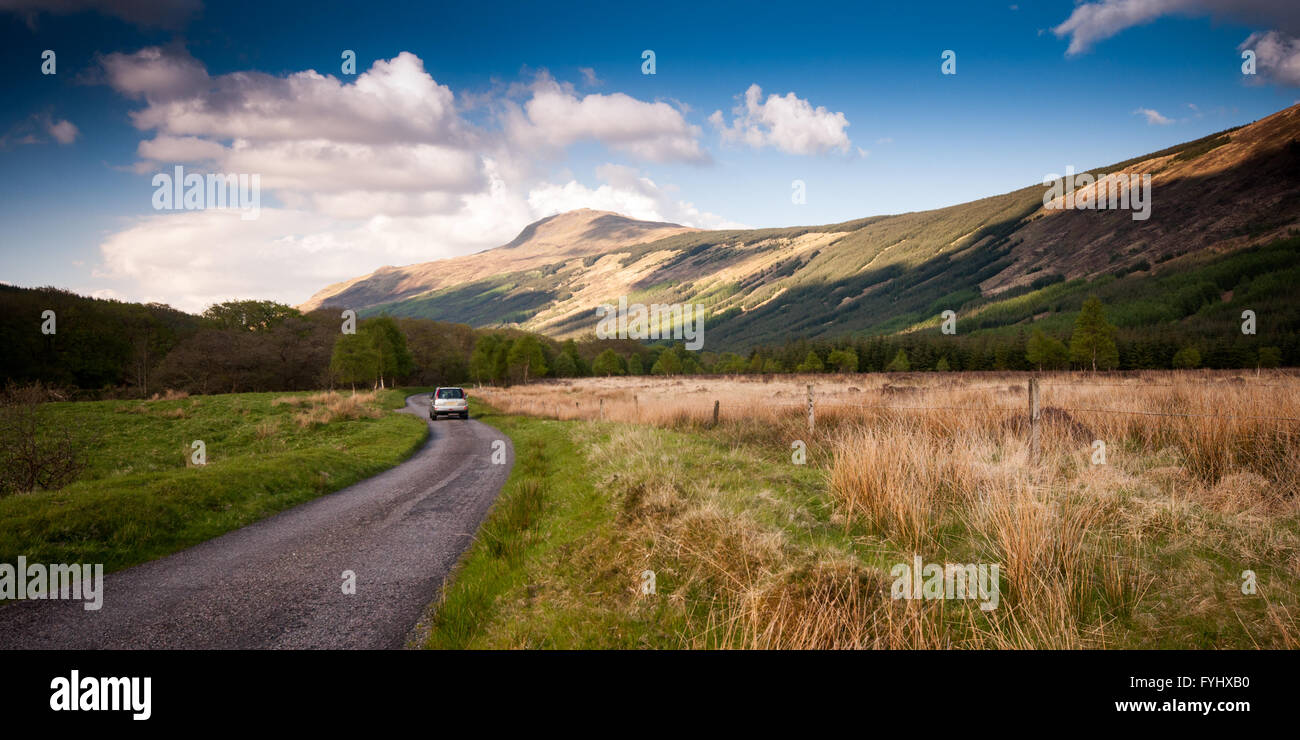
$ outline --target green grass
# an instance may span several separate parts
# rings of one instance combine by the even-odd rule
[[[522,646],[589,647],[590,628],[538,603],[538,575],[560,565],[569,576],[565,554],[595,534],[608,529],[611,519],[603,497],[597,492],[583,456],[563,423],[502,415],[490,412],[479,412],[475,417],[511,437],[516,457],[511,476],[438,605],[426,645],[435,648],[477,648]],[[569,629],[550,630],[547,625],[567,621]]]
[[[701,586],[717,576],[686,578],[687,572],[699,565],[696,556],[677,557],[665,549],[647,554],[636,521],[654,502],[645,498],[645,482],[661,473],[711,489],[702,494],[737,516],[752,517],[757,526],[785,530],[804,547],[817,550],[845,545],[819,492],[825,482],[819,470],[791,465],[784,455],[763,455],[752,449],[735,449],[723,439],[610,423],[564,422],[487,413],[476,417],[510,436],[517,456],[512,474],[477,538],[462,560],[435,609],[424,647],[440,649],[548,648],[561,649],[682,648],[716,616],[718,593]],[[640,594],[643,571],[656,572],[656,595]],[[634,458],[620,453],[627,443],[645,453]]]
[[[348,485],[396,465],[418,449],[427,435],[422,419],[390,411],[402,406],[406,390],[382,391],[373,406],[379,418],[336,419],[327,423],[302,426],[295,419],[302,409],[272,401],[285,396],[310,394],[263,393],[204,396],[177,400],[52,403],[41,408],[52,424],[73,427],[84,443],[88,466],[79,480],[61,489],[0,497],[0,562],[12,562],[21,554],[32,562],[94,562],[112,571],[170,554]],[[194,439],[206,443],[207,465],[188,466]]]

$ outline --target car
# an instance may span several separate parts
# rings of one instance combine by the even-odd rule
[[[429,414],[431,420],[436,420],[440,415],[453,416],[458,416],[462,419],[469,419],[468,394],[461,387],[438,387],[432,395]]]

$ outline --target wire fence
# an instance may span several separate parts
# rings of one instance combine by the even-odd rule
[[[1033,410],[1039,405],[1038,391],[1043,388],[1069,388],[1075,390],[1096,386],[1112,388],[1117,387],[1133,390],[1172,387],[1208,387],[1239,392],[1245,389],[1240,383],[1223,382],[1164,384],[1139,381],[1128,383],[1089,382],[1085,385],[1059,382],[1044,383],[1030,377],[1027,384],[1006,383],[973,386],[957,385],[956,390],[997,389],[1004,392],[1028,392],[1028,404],[983,406],[869,404],[834,399],[830,400],[816,398],[813,385],[807,386],[808,396],[805,401],[763,401],[762,407],[799,408],[808,410],[810,429],[815,423],[817,409],[846,408],[891,411],[947,411],[1002,414],[1023,413],[1028,409],[1031,417],[1042,412]],[[1154,417],[1212,419],[1278,422],[1286,424],[1300,423],[1300,417],[1162,411],[1066,406],[1043,407],[1076,413],[1125,415]],[[887,385],[882,388],[909,389],[914,388],[916,392],[951,389],[942,386],[920,387]],[[1286,384],[1250,383],[1248,388],[1296,387]],[[715,399],[713,413],[716,422],[720,402]],[[604,399],[599,401],[600,417],[604,418]],[[1030,418],[1031,425],[1038,423],[1036,418]]]

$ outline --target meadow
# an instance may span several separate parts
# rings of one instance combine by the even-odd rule
[[[519,460],[511,481],[442,601],[427,644],[442,647],[1027,648],[1294,648],[1300,640],[1300,455],[1300,378],[1288,373],[1191,371],[1114,374],[1049,373],[1039,376],[1041,453],[1031,459],[1026,373],[902,374],[582,379],[472,390],[496,411],[486,419],[513,437]],[[971,599],[894,599],[893,568],[920,556],[925,563],[996,564],[1000,569],[1000,601],[992,610]],[[810,432],[806,399],[812,384],[816,424]]]
[[[40,409],[47,430],[72,429],[85,467],[76,481],[56,490],[43,490],[0,497],[0,562],[13,562],[21,554],[31,562],[102,562],[107,572],[167,555],[388,469],[412,454],[427,438],[423,419],[390,411],[405,405],[403,391],[352,393],[347,392],[253,393],[198,396],[169,392],[148,400],[46,403]],[[194,441],[202,441],[204,456],[196,462]]]

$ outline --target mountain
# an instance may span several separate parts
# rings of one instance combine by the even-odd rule
[[[303,306],[355,307],[364,315],[418,316],[482,326],[509,324],[559,337],[589,334],[596,325],[595,307],[627,295],[630,303],[704,303],[709,309],[709,349],[736,349],[799,338],[904,332],[935,325],[942,310],[955,310],[966,328],[988,329],[1046,319],[1078,307],[1085,293],[1103,291],[1120,301],[1134,291],[1188,290],[1178,275],[1212,268],[1215,260],[1290,234],[1300,215],[1300,105],[1251,124],[1092,171],[1089,175],[1151,175],[1149,218],[1134,218],[1134,210],[1046,209],[1043,184],[951,207],[818,226],[705,232],[670,224],[641,222],[604,212],[574,211],[531,224],[510,244],[473,255],[400,268],[384,267],[373,274],[324,289]],[[1273,255],[1270,269],[1291,269],[1290,257]],[[1076,195],[1091,196],[1098,186],[1081,187]],[[1200,293],[1219,295],[1198,282]]]
[[[403,301],[444,288],[472,282],[498,275],[537,270],[560,260],[578,260],[604,254],[623,246],[641,243],[696,230],[676,224],[635,220],[615,213],[586,209],[579,209],[541,219],[525,227],[515,239],[500,247],[461,257],[421,263],[404,267],[383,267],[368,275],[329,286],[315,294],[298,308],[308,311],[324,306],[337,306],[358,309],[395,301]]]

